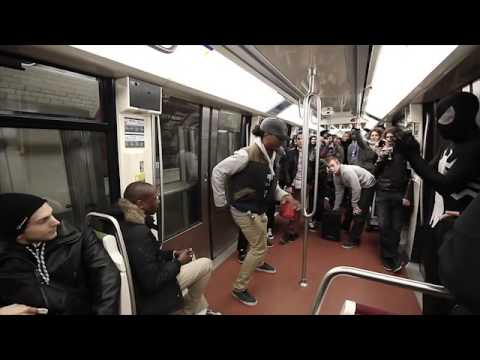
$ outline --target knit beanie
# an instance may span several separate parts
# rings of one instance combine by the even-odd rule
[[[0,234],[1,234],[8,238],[14,238],[23,233],[31,216],[47,201],[34,195],[19,193],[2,193],[0,196],[0,219],[1,223],[0,228]]]

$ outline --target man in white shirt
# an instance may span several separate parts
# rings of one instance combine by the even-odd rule
[[[291,202],[294,206],[299,207],[298,202],[287,192],[278,187],[278,176],[275,167],[276,152],[288,137],[286,124],[282,120],[275,118],[267,118],[251,132],[256,136],[255,143],[238,151],[215,166],[212,173],[212,187],[215,205],[219,207],[224,207],[228,204],[233,218],[249,243],[249,250],[243,262],[238,276],[233,285],[232,295],[245,305],[253,306],[257,304],[257,300],[247,290],[250,278],[255,270],[270,273],[275,273],[276,269],[264,261],[267,248],[267,219],[266,210],[271,201]],[[228,202],[227,201],[226,186],[228,182]]]

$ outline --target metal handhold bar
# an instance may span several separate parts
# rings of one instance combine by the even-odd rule
[[[347,266],[339,266],[331,269],[326,273],[321,282],[317,291],[311,313],[313,315],[318,315],[321,306],[322,306],[325,295],[333,279],[339,276],[351,276],[385,284],[388,285],[409,289],[436,296],[451,299],[452,296],[445,287],[437,285],[399,277]]]

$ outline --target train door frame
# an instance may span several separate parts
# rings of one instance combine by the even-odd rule
[[[119,169],[117,148],[117,118],[115,102],[115,88],[114,79],[107,77],[100,76],[71,67],[61,65],[51,62],[24,56],[13,55],[2,51],[0,54],[13,59],[18,59],[80,74],[96,78],[99,83],[100,109],[102,114],[103,122],[98,122],[77,117],[69,116],[50,116],[46,114],[38,113],[30,113],[0,112],[0,128],[63,130],[97,132],[104,133],[106,138],[108,176],[108,181],[110,202],[113,203],[120,198],[120,186]]]
[[[216,208],[213,201],[213,194],[211,188],[211,176],[213,168],[217,165],[217,147],[218,143],[217,138],[217,130],[219,126],[221,108],[210,108],[210,127],[208,137],[209,146],[208,173],[208,183],[210,227],[209,237],[210,239],[211,259],[215,259],[220,256],[238,241],[239,228],[233,221],[230,212],[225,210]],[[239,148],[245,147],[250,139],[251,130],[250,126],[251,122],[251,116],[238,111],[241,116],[240,133],[240,139]],[[215,235],[220,231],[222,236]],[[213,225],[215,219],[215,228]]]
[[[200,107],[199,156],[198,154],[199,175],[198,179],[201,193],[200,199],[201,205],[201,220],[190,225],[185,229],[172,235],[167,238],[165,232],[165,213],[169,210],[165,208],[165,198],[163,174],[164,166],[162,139],[161,119],[159,115],[152,115],[153,134],[152,138],[153,150],[158,146],[159,152],[159,159],[161,202],[157,217],[160,232],[158,236],[163,245],[163,249],[167,250],[185,248],[193,248],[197,257],[211,257],[210,230],[209,201],[209,171],[208,167],[209,155],[210,108],[198,103],[194,103]],[[156,150],[152,151],[153,167],[156,166],[155,154]],[[179,100],[189,102],[191,101],[178,97]],[[155,183],[155,175],[153,175],[153,183]]]

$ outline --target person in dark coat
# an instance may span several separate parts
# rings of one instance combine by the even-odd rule
[[[342,135],[341,141],[341,145],[344,151],[344,163],[347,164],[348,164],[348,155],[347,157],[348,152],[348,148],[352,141],[351,137],[351,133],[349,130]]]
[[[480,238],[478,228],[478,221],[480,217],[480,197],[477,196],[462,213],[456,212],[449,212],[443,215],[436,227],[435,232],[435,236],[439,236],[443,239],[437,242],[441,244],[438,251],[439,262],[438,273],[441,283],[446,286],[449,291],[454,297],[454,303],[466,309],[468,313],[480,314],[480,283],[478,280],[478,276],[480,269],[478,260],[480,255]],[[456,312],[454,306],[452,313]]]
[[[122,215],[113,212],[117,209],[112,209],[112,214],[118,218],[123,235],[134,282],[137,310],[138,314],[159,314],[182,313],[189,315],[198,314],[218,315],[219,314],[209,309],[204,294],[213,270],[213,262],[207,258],[194,259],[193,249],[174,250],[167,251],[160,249],[160,245],[150,229],[158,230],[158,226],[154,223],[152,216],[157,211],[159,204],[154,185],[143,182],[133,182],[127,186],[123,198],[117,203]],[[182,293],[183,289],[188,289],[188,293],[183,298]]]
[[[0,216],[2,223],[0,230],[0,307],[15,304],[21,304],[29,307],[46,309],[49,314],[67,315],[82,314],[111,315],[119,313],[120,281],[119,272],[93,231],[88,227],[81,233],[66,223],[61,223],[52,215],[52,209],[45,199],[33,195],[16,193],[0,193]]]
[[[367,143],[362,137],[361,133],[359,129],[352,129],[351,135],[352,141],[348,148],[347,155],[347,160],[348,164],[353,165],[357,165],[362,167],[372,173],[375,167],[375,163],[377,159],[377,154],[371,149]]]
[[[420,145],[410,132],[403,132],[397,142],[399,150],[404,154],[415,172],[422,178],[425,184],[435,190],[434,204],[429,224],[431,226],[426,228],[422,262],[425,266],[425,277],[427,282],[438,284],[440,280],[438,276],[438,250],[442,243],[430,239],[440,218],[447,212],[462,212],[480,194],[480,130],[476,122],[476,116],[479,110],[479,101],[473,93],[459,92],[450,95],[441,100],[436,108],[436,125],[441,136],[447,142],[439,150],[432,160],[428,162],[421,157]],[[451,304],[443,299],[434,298],[430,295],[423,294],[423,313],[428,315],[449,313],[451,309]],[[442,240],[442,236],[436,238]]]
[[[406,214],[406,210],[411,204],[413,200],[413,189],[412,176],[407,166],[407,161],[404,155],[399,152],[395,143],[400,129],[396,127],[387,128],[384,134],[384,146],[378,150],[378,159],[375,166],[374,173],[376,180],[376,209],[378,210],[380,237],[380,241],[381,257],[384,268],[388,271],[397,272],[401,270],[403,265],[398,248],[399,246],[402,227],[407,219]]]

